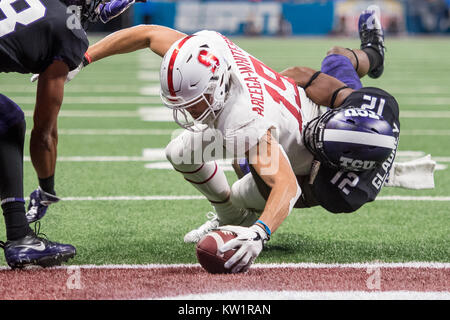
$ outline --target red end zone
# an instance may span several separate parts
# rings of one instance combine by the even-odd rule
[[[210,275],[198,265],[144,265],[129,266],[125,265],[111,266],[75,266],[46,269],[34,269],[13,271],[6,268],[0,269],[0,298],[6,300],[37,300],[42,299],[51,300],[142,299],[157,299],[214,294],[205,299],[221,299],[219,293],[251,291],[254,299],[258,299],[258,292],[280,292],[279,296],[272,294],[271,298],[265,297],[263,299],[287,299],[283,292],[369,292],[388,292],[395,298],[392,292],[410,292],[421,293],[439,293],[444,299],[449,299],[450,264],[424,264],[416,265],[407,264],[353,265],[254,265],[246,274]],[[315,294],[316,298],[320,299],[320,295]]]

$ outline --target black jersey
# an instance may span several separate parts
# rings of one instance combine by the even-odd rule
[[[342,107],[352,106],[356,108],[363,107],[381,115],[392,126],[394,135],[396,139],[396,147],[382,165],[371,170],[362,172],[340,171],[321,165],[313,184],[312,188],[314,196],[321,206],[333,213],[350,212],[356,211],[364,204],[374,200],[380,191],[386,179],[393,164],[398,145],[400,131],[399,114],[399,108],[396,99],[382,89],[366,87],[358,90],[349,95],[342,105]]]
[[[42,73],[55,60],[60,60],[65,62],[71,70],[75,69],[81,62],[89,44],[86,33],[81,27],[73,13],[59,0],[3,0],[0,3],[0,72],[37,73]]]
[[[382,89],[366,87],[358,90],[349,95],[342,105],[342,107],[352,107],[359,108],[363,107],[381,115],[392,126],[394,136],[396,140],[396,147],[382,165],[371,170],[359,172],[345,171],[341,171],[321,165],[312,183],[306,191],[311,192],[314,199],[312,203],[321,205],[324,208],[333,213],[354,212],[366,203],[374,200],[380,191],[388,175],[393,164],[397,149],[400,131],[399,114],[399,109],[396,99]],[[267,200],[271,190],[250,164],[250,171],[262,196]],[[294,207],[299,208],[304,207],[304,201],[300,198]],[[302,185],[303,177],[297,177],[299,184]]]

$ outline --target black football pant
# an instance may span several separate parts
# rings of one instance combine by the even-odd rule
[[[7,239],[12,240],[21,238],[31,232],[26,219],[25,212],[25,202],[23,196],[23,155],[26,124],[24,119],[22,121],[10,127],[7,131],[0,135],[0,187],[1,205],[5,219]]]

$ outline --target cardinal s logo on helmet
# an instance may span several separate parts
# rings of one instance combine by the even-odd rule
[[[207,67],[208,67],[212,66],[211,70],[213,74],[214,74],[216,70],[220,65],[219,59],[212,54],[205,50],[201,50],[199,53],[198,57],[198,61]]]

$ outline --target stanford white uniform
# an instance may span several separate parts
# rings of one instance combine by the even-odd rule
[[[243,153],[255,145],[259,140],[269,129],[273,128],[272,133],[286,152],[294,172],[298,175],[309,173],[310,168],[313,157],[302,143],[302,134],[304,126],[307,122],[319,115],[319,107],[306,97],[304,90],[296,86],[293,80],[282,76],[242,49],[221,34],[213,31],[201,31],[195,34],[206,37],[216,50],[221,52],[231,67],[231,87],[223,110],[214,123],[214,127],[223,134],[225,149],[235,157],[244,157]]]

